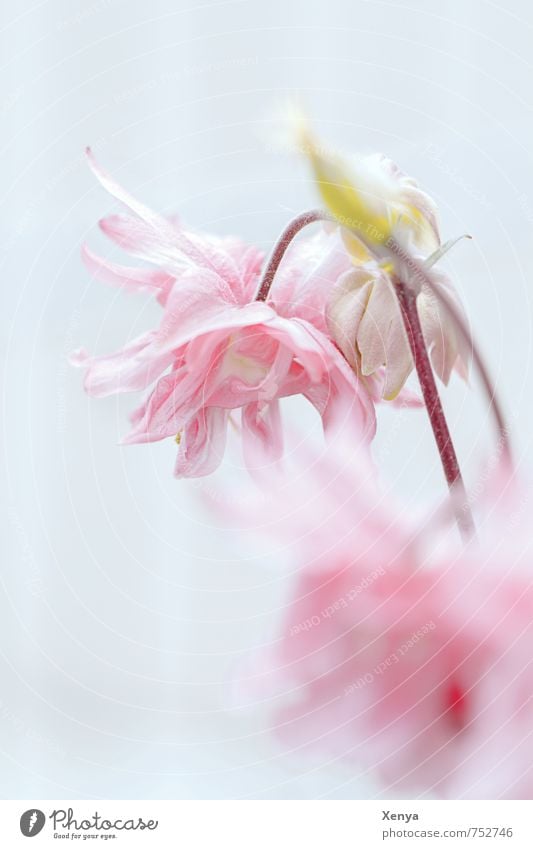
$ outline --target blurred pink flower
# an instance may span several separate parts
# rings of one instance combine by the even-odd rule
[[[126,251],[157,266],[157,270],[134,269],[111,263],[85,248],[84,257],[91,270],[113,285],[155,292],[164,312],[158,328],[144,334],[112,355],[91,357],[83,350],[74,354],[73,363],[86,368],[85,388],[94,396],[145,389],[155,383],[148,398],[132,416],[133,428],[124,443],[149,442],[176,435],[180,444],[176,467],[177,476],[202,476],[215,470],[222,458],[230,410],[241,408],[244,455],[249,465],[277,459],[282,452],[282,432],[279,409],[279,398],[302,393],[320,413],[326,432],[332,432],[336,423],[349,418],[355,438],[367,443],[374,435],[375,419],[370,392],[325,333],[325,308],[320,293],[350,264],[335,235],[322,234],[295,247],[281,270],[275,297],[268,303],[254,301],[263,255],[235,239],[218,239],[184,230],[178,223],[152,212],[126,192],[90,158],[91,166],[103,186],[135,216],[111,216],[100,222],[103,231]]]
[[[533,798],[533,764],[530,753],[533,742],[533,553],[523,489],[504,475],[485,506],[486,520],[479,523],[479,540],[465,548],[450,542],[433,524],[420,535],[420,518],[409,520],[370,483],[374,472],[347,462],[348,451],[340,461],[320,461],[317,474],[300,476],[298,484],[276,491],[276,507],[288,541],[290,523],[307,560],[285,614],[281,633],[269,650],[252,660],[246,671],[245,699],[275,701],[273,728],[286,745],[298,753],[308,750],[329,757],[347,759],[377,774],[388,797],[405,792],[457,798]],[[267,530],[271,539],[278,519],[273,516]]]

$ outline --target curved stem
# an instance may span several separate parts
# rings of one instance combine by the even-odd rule
[[[457,457],[440,399],[424,338],[417,306],[417,294],[399,278],[395,276],[394,283],[416,370],[446,479],[451,492],[454,496],[458,496],[455,511],[457,522],[463,538],[468,539],[474,534],[474,526]]]
[[[332,216],[321,210],[311,210],[299,215],[290,222],[279,238],[273,250],[262,277],[255,300],[264,302],[267,298],[278,268],[285,253],[291,242],[300,231],[309,224],[319,221],[330,221],[334,220]]]
[[[496,390],[485,362],[475,342],[468,326],[461,312],[446,293],[435,286],[430,275],[424,266],[407,253],[395,241],[390,240],[388,244],[392,251],[401,258],[409,268],[409,272],[415,280],[424,285],[445,308],[462,338],[469,348],[471,352],[474,365],[477,370],[488,399],[489,407],[494,417],[498,438],[499,449],[506,459],[511,460],[512,454],[509,439],[509,429],[506,422],[502,407],[497,397]]]

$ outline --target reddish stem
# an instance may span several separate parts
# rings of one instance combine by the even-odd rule
[[[300,231],[309,224],[319,221],[332,221],[333,217],[321,210],[311,210],[299,215],[291,221],[281,235],[275,246],[262,277],[256,297],[256,301],[266,301],[276,273],[278,268],[285,253],[291,242]]]
[[[417,306],[417,294],[396,276],[394,282],[408,339],[426,407],[448,485],[453,495],[458,497],[455,513],[462,536],[469,539],[474,533],[474,526],[458,461],[442,406],[424,338]]]
[[[468,326],[459,310],[448,295],[440,288],[435,287],[431,276],[421,263],[404,251],[396,241],[391,239],[388,243],[388,247],[405,262],[414,281],[425,286],[442,305],[449,314],[457,330],[471,350],[472,357],[488,399],[489,408],[493,414],[498,434],[499,449],[506,460],[512,461],[512,454],[509,439],[509,431],[502,408],[496,394],[496,390],[484,360],[475,344]]]

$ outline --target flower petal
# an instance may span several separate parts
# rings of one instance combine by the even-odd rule
[[[343,353],[348,362],[355,371],[360,371],[360,354],[357,342],[358,331],[372,291],[375,278],[371,271],[361,265],[341,276],[331,295],[327,309],[327,321],[330,334]]]
[[[275,400],[269,403],[255,402],[244,407],[242,411],[242,427],[243,453],[247,467],[252,471],[256,471],[263,467],[271,464],[279,459],[283,452],[283,440],[279,402]]]
[[[109,285],[116,286],[132,291],[157,293],[159,301],[164,304],[169,291],[175,281],[175,277],[159,270],[140,268],[134,268],[114,263],[97,255],[91,251],[87,245],[83,245],[81,253],[83,261],[91,273],[96,277]]]
[[[109,355],[89,357],[83,350],[76,352],[71,357],[71,364],[87,369],[84,384],[86,391],[94,397],[104,397],[110,394],[143,390],[167,368],[173,360],[173,353],[165,350],[155,357],[146,357],[146,353],[153,341],[154,335],[151,331],[138,337],[119,351]]]
[[[399,393],[413,367],[412,358],[397,298],[387,277],[384,276],[373,285],[371,294],[357,333],[357,342],[361,357],[361,368],[364,375],[373,373],[382,366],[386,366],[385,384],[383,390],[385,399],[392,400]]]
[[[224,453],[227,431],[228,411],[220,408],[210,407],[201,409],[195,417],[186,427],[182,436],[175,468],[175,477],[196,477],[208,475],[215,471],[221,463]]]
[[[205,270],[184,273],[179,285],[173,288],[167,303],[165,312],[154,342],[155,350],[176,349],[196,336],[223,330],[230,332],[239,328],[271,321],[275,318],[275,314],[269,306],[263,303],[255,302],[241,306],[227,301],[223,281],[211,272]]]
[[[119,184],[115,180],[111,175],[97,164],[91,151],[87,148],[87,154],[90,166],[100,183],[107,191],[135,214],[138,218],[112,216],[102,221],[101,226],[104,232],[125,249],[152,262],[160,264],[174,272],[185,263],[210,269],[221,276],[229,283],[236,280],[242,282],[239,270],[231,253],[222,247],[222,239],[218,246],[213,240],[194,233],[188,233],[174,220],[170,220],[152,210],[136,199]]]

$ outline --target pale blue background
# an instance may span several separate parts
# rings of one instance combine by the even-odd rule
[[[217,531],[201,506],[202,488],[172,479],[173,442],[142,448],[117,449],[131,402],[88,401],[81,391],[81,375],[66,366],[66,353],[78,344],[103,353],[152,323],[158,308],[92,282],[79,259],[79,244],[87,237],[95,249],[105,244],[94,223],[113,207],[82,161],[83,146],[92,143],[100,160],[148,204],[179,213],[192,225],[222,233],[239,233],[267,249],[291,214],[315,202],[304,164],[273,150],[267,141],[268,114],[287,93],[299,93],[321,129],[336,145],[386,152],[423,183],[439,202],[445,238],[470,231],[475,241],[459,245],[448,261],[513,421],[520,451],[531,461],[531,309],[533,224],[531,69],[533,9],[525,0],[493,1],[278,0],[207,3],[133,0],[4,2],[0,35],[1,205],[3,457],[3,540],[0,627],[0,795],[5,797],[306,798],[369,796],[380,789],[340,763],[306,762],[280,751],[264,731],[263,713],[229,711],[228,683],[245,651],[270,639],[287,596],[283,564],[255,555],[250,541]],[[410,503],[436,497],[443,485],[425,419],[417,413],[396,420],[382,414],[377,457]],[[445,402],[469,480],[474,479],[491,439],[484,404],[454,381]],[[222,492],[224,472],[209,485]]]

